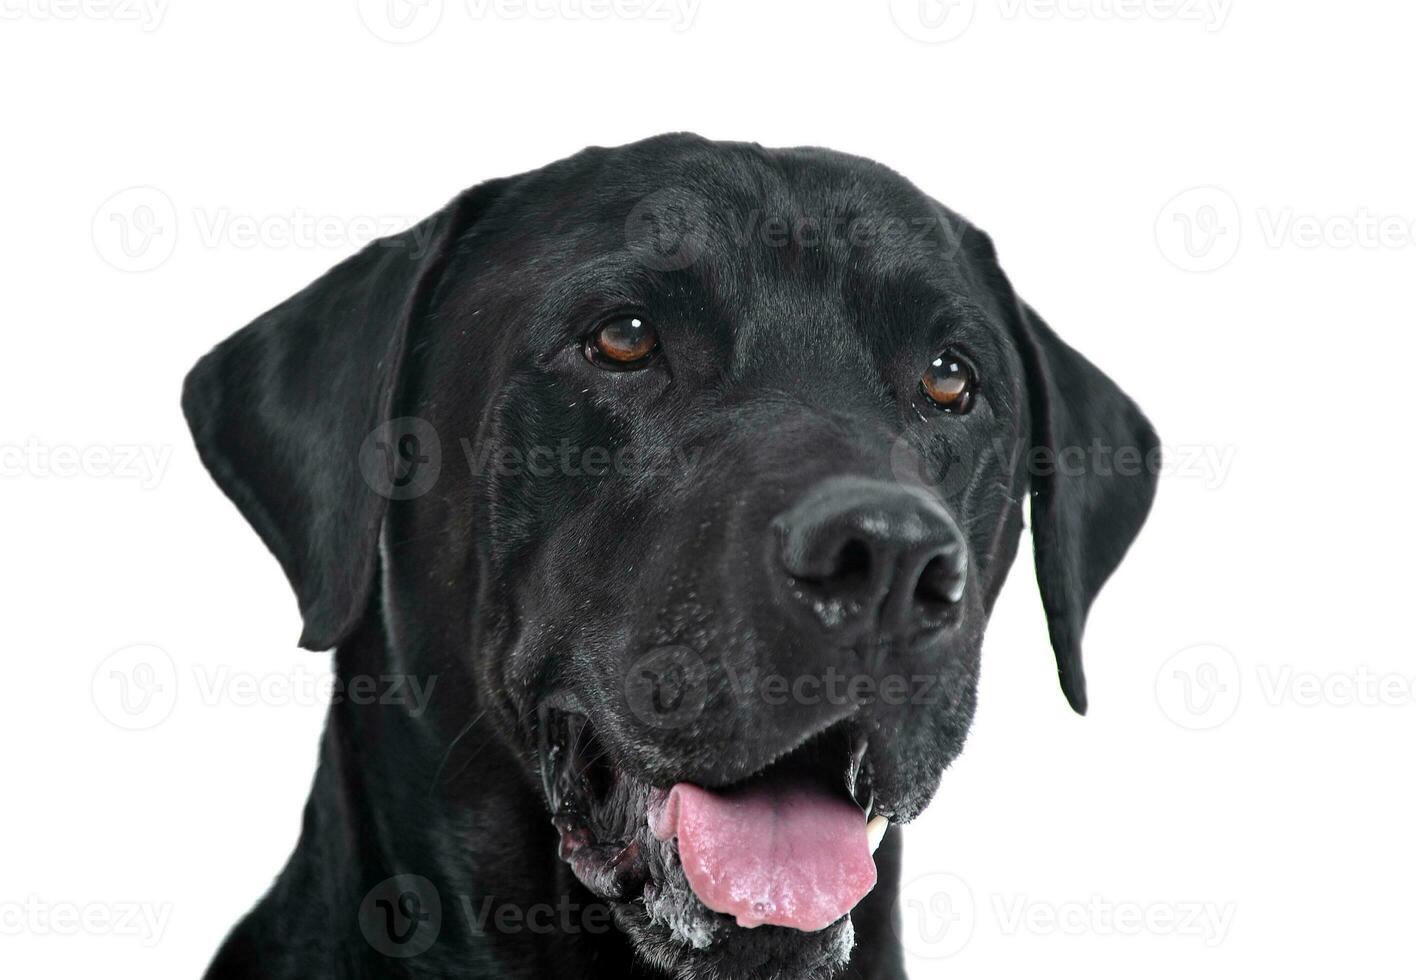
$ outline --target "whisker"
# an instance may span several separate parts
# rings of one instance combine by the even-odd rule
[[[428,797],[432,795],[438,784],[439,778],[452,753],[458,744],[472,729],[486,713],[485,709],[471,719],[467,724],[451,741],[441,759],[433,775],[428,791]]]

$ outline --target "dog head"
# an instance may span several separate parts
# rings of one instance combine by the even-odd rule
[[[306,647],[337,646],[377,604],[397,656],[467,673],[469,695],[451,729],[485,712],[538,790],[574,875],[605,901],[645,959],[685,977],[826,976],[851,950],[850,908],[875,882],[870,848],[884,821],[906,822],[922,811],[963,742],[973,714],[983,627],[1015,551],[1029,493],[1037,571],[1064,694],[1079,712],[1086,703],[1079,642],[1089,605],[1141,527],[1154,490],[1156,436],[1133,402],[1017,298],[984,234],[886,168],[851,156],[668,136],[614,149],[592,149],[540,170],[472,188],[414,230],[374,244],[218,347],[189,376],[183,402],[204,461],[281,562],[300,601]],[[1071,455],[1100,445],[1110,455],[1104,467]]]

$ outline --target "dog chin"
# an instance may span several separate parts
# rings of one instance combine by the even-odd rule
[[[827,980],[838,975],[848,963],[854,943],[854,930],[849,914],[817,933],[770,926],[748,929],[736,925],[730,917],[707,911],[689,890],[670,884],[647,891],[643,902],[620,904],[615,907],[616,924],[633,940],[637,953],[646,963],[683,980]]]
[[[692,889],[673,835],[655,832],[651,812],[662,815],[668,793],[609,763],[583,713],[543,709],[539,750],[544,788],[560,838],[559,855],[588,890],[612,910],[617,926],[631,939],[638,955],[648,964],[683,980],[827,980],[847,966],[854,943],[854,929],[849,912],[818,928],[819,919],[803,929],[774,924],[743,924],[738,917],[710,909]],[[793,753],[768,769],[810,770],[839,755],[843,771],[848,768],[849,744],[843,737]],[[870,808],[869,776],[857,765],[847,785],[840,785],[841,805]],[[874,882],[874,867],[869,863],[869,883]]]
[[[803,978],[824,980],[837,974],[849,962],[855,932],[849,914],[814,932],[769,925],[747,928],[739,925],[732,916],[709,910],[691,889],[672,840],[659,841],[646,832],[635,843],[647,875],[637,898],[613,903],[617,924],[634,941],[637,952],[647,963],[684,980]]]
[[[618,927],[632,939],[637,953],[647,964],[683,980],[826,980],[837,975],[848,963],[854,943],[854,928],[849,914],[814,932],[768,925],[748,928],[738,925],[732,916],[712,911],[692,892],[672,841],[659,841],[646,833],[633,843],[646,875],[638,894],[609,900]],[[602,883],[588,874],[587,887]]]

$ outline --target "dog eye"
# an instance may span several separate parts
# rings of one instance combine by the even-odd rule
[[[610,370],[634,370],[646,366],[658,349],[657,333],[645,318],[635,315],[622,315],[605,322],[587,339],[585,350],[587,358],[596,365]]]
[[[971,364],[954,351],[944,351],[932,362],[921,379],[920,387],[925,396],[941,409],[949,413],[960,414],[968,412],[972,406],[977,381],[976,374]]]

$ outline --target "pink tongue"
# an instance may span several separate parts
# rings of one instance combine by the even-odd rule
[[[649,807],[649,828],[660,841],[677,836],[681,862],[692,890],[708,909],[735,916],[739,926],[750,928],[766,924],[811,931],[823,929],[850,911],[875,884],[876,870],[867,839],[865,815],[850,800],[804,780],[757,779],[745,787],[719,793],[681,782]]]

